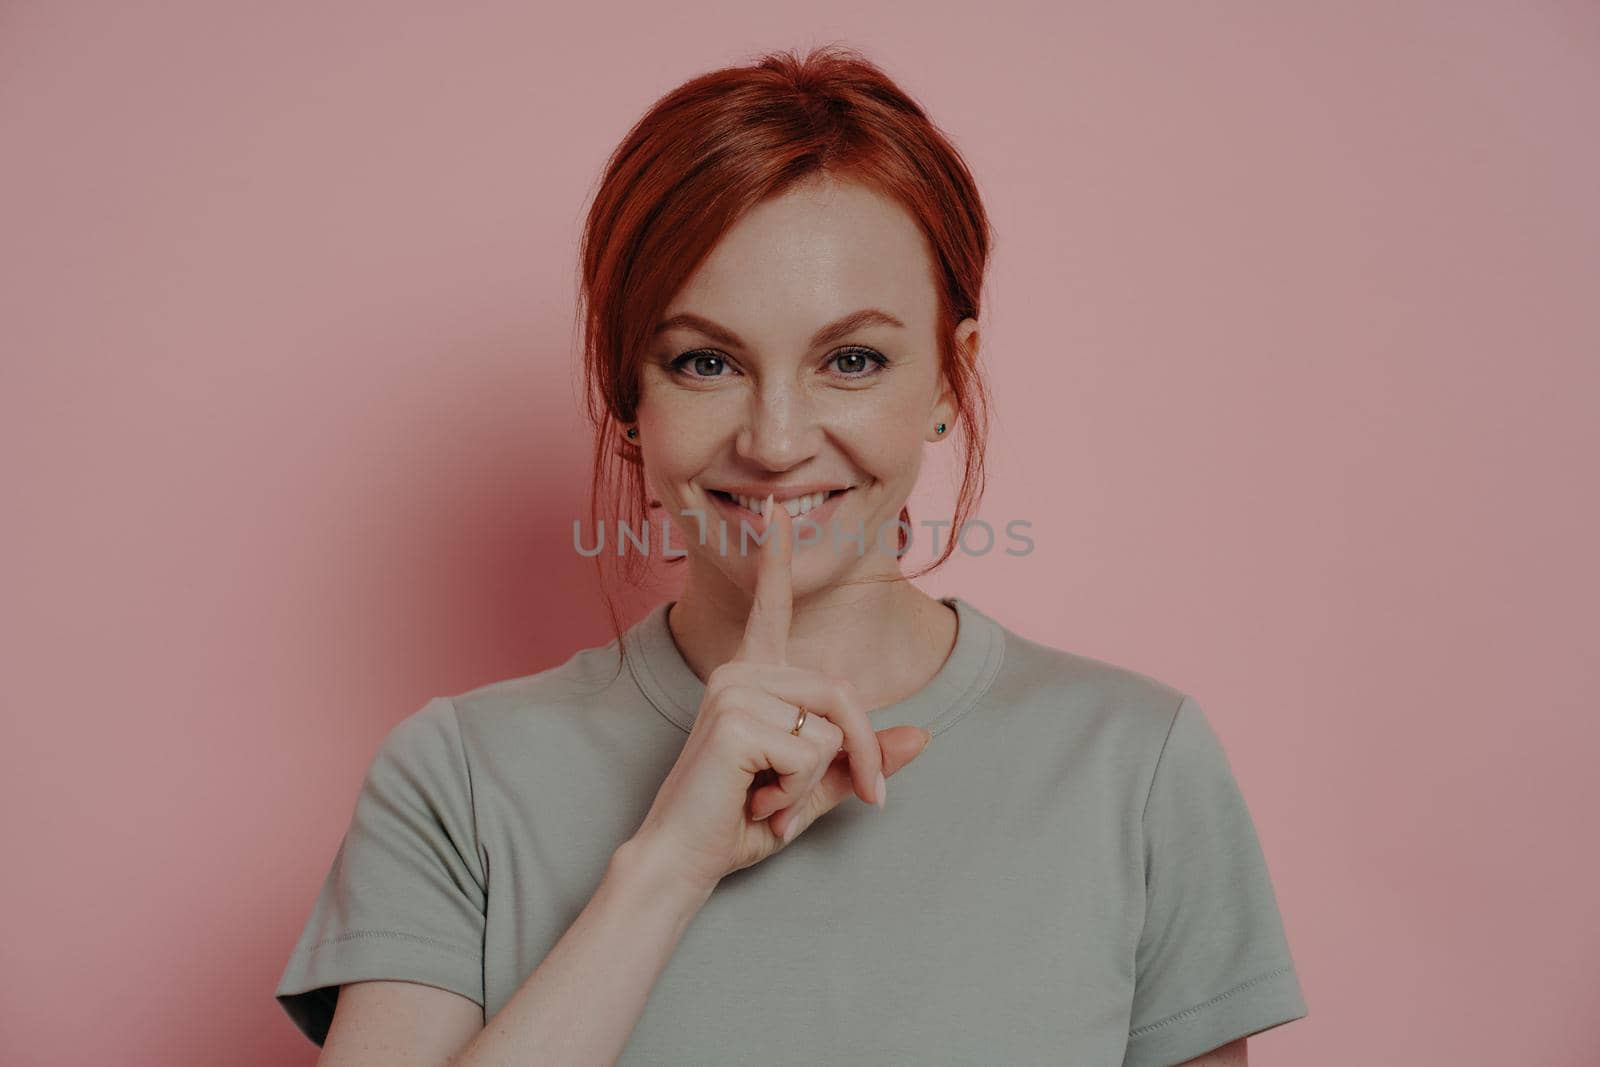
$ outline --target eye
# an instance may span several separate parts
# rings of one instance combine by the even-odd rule
[[[889,362],[887,358],[874,350],[863,347],[851,347],[839,351],[829,361],[840,365],[841,369],[847,369],[846,377],[861,378],[874,376]]]
[[[725,356],[713,350],[700,349],[687,352],[671,360],[667,365],[670,371],[696,380],[712,380],[730,375],[722,373],[725,368],[735,374]],[[837,352],[829,358],[829,363],[838,365],[846,378],[866,378],[874,376],[890,362],[887,358],[873,349],[859,346],[852,346]]]
[[[727,365],[726,358],[712,350],[695,350],[679,356],[667,365],[674,373],[685,374],[690,378],[711,379],[723,376],[719,371]],[[687,372],[683,369],[687,365],[693,366],[693,371]],[[706,369],[711,373],[699,373]]]

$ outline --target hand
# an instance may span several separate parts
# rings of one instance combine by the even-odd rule
[[[752,605],[738,654],[711,672],[690,736],[633,839],[648,840],[696,888],[708,892],[727,874],[765,859],[853,792],[868,804],[881,801],[886,779],[919,755],[932,735],[918,727],[898,726],[875,732],[853,684],[785,663],[792,608],[793,519],[769,496],[764,529],[772,534],[761,547]],[[791,734],[801,704],[809,712],[799,735]]]

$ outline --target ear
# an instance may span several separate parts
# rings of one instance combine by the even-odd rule
[[[931,411],[925,433],[925,440],[933,442],[952,438],[957,410],[954,394],[947,376],[941,373],[939,395]],[[976,360],[980,339],[977,320],[968,317],[958,325],[953,336],[958,358],[971,362]],[[935,426],[941,422],[947,427],[943,434],[935,432]]]

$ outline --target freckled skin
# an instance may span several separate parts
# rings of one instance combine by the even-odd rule
[[[835,514],[843,530],[864,521],[869,540],[866,555],[858,559],[853,543],[836,549],[830,536],[798,549],[793,572],[797,597],[852,575],[896,573],[900,565],[891,554],[877,552],[869,538],[881,527],[890,550],[896,542],[892,524],[918,479],[925,443],[942,439],[932,431],[939,421],[953,427],[955,411],[940,373],[936,328],[937,297],[931,252],[913,217],[896,202],[854,183],[816,179],[754,208],[731,228],[667,308],[666,317],[687,310],[731,329],[749,348],[738,351],[684,328],[660,336],[651,355],[670,358],[703,348],[724,360],[716,365],[691,361],[675,376],[654,357],[645,366],[637,417],[650,489],[674,517],[681,508],[714,508],[699,482],[819,480],[858,485]],[[730,555],[698,544],[694,519],[681,520],[691,585],[743,584],[753,562],[737,554],[737,529],[730,528]],[[873,324],[817,351],[807,345],[817,328],[863,307],[882,307],[906,324],[906,329]],[[892,361],[882,369],[847,350],[856,345],[871,347]],[[970,318],[957,329],[958,340],[974,334],[978,325]]]
[[[932,250],[914,217],[900,203],[854,182],[815,177],[753,208],[729,229],[664,310],[663,319],[686,313],[710,320],[743,343],[724,343],[696,330],[677,327],[657,335],[644,361],[636,417],[647,489],[676,527],[672,543],[687,552],[685,582],[669,620],[675,638],[700,677],[735,654],[749,609],[761,549],[752,540],[741,557],[737,520],[728,525],[728,553],[722,553],[717,524],[725,521],[707,487],[745,483],[789,485],[814,482],[855,487],[833,504],[829,525],[800,536],[792,560],[793,624],[787,662],[854,683],[870,708],[889,704],[926,684],[955,642],[955,612],[902,578],[896,521],[920,474],[925,447],[946,445],[954,437],[957,412],[940,364],[937,277]],[[823,345],[811,344],[818,330],[865,308],[880,308],[904,325],[865,324]],[[954,342],[976,352],[978,323],[969,317],[954,329]],[[833,522],[842,531],[864,530],[865,551],[832,535]],[[707,544],[699,544],[699,523],[685,509],[702,509],[709,525]],[[869,575],[896,579],[870,584],[840,584]],[[862,353],[870,351],[889,361],[882,366]]]

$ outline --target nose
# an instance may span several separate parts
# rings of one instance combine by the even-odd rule
[[[736,449],[741,458],[770,470],[779,471],[791,469],[816,454],[821,430],[817,423],[810,398],[800,389],[777,386],[752,394],[746,420],[737,437]]]

